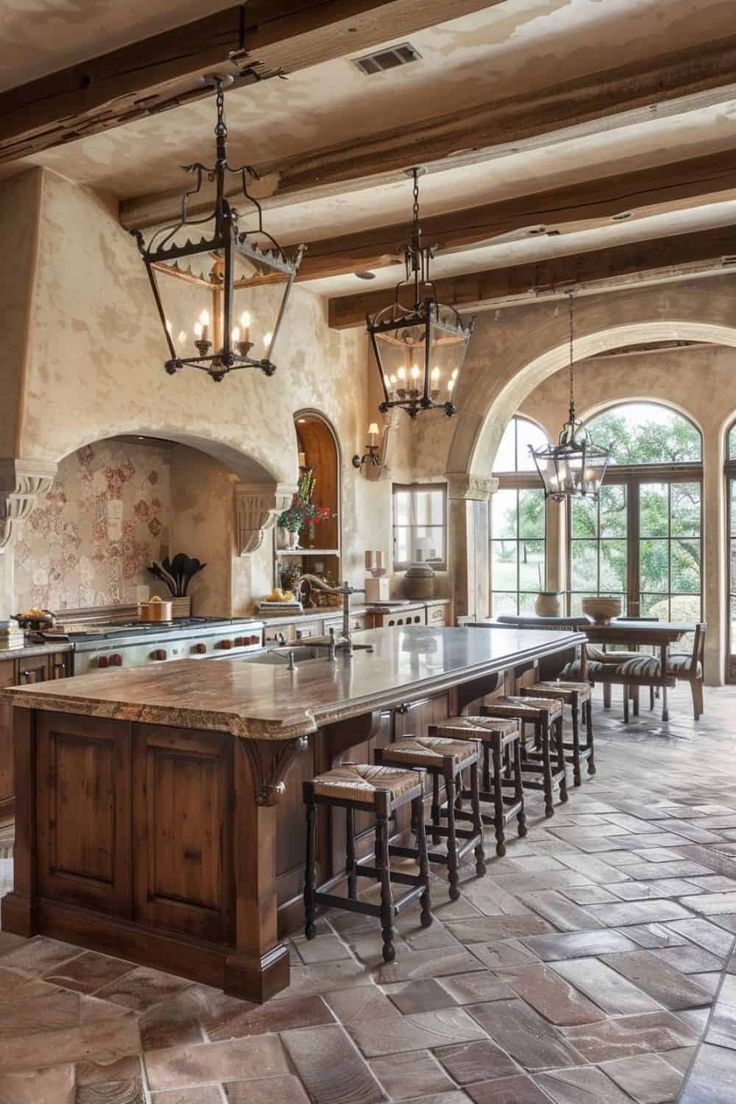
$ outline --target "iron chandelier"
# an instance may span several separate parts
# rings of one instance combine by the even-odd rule
[[[248,177],[257,175],[248,165],[233,169],[228,163],[223,89],[233,78],[216,76],[212,80],[217,93],[216,160],[211,169],[198,162],[184,167],[186,171],[196,176],[196,185],[182,196],[180,221],[155,231],[146,244],[141,231],[134,232],[148,274],[169,352],[164,368],[171,376],[187,365],[205,371],[218,383],[233,369],[256,367],[270,377],[276,369],[273,358],[275,345],[304,248],[300,246],[289,255],[264,228],[261,204],[248,192]],[[240,230],[241,212],[226,199],[227,174],[241,175],[242,194],[255,216],[255,229]],[[205,178],[215,185],[214,209],[200,218],[190,218],[187,211],[191,197],[200,193]],[[281,286],[281,299],[272,293],[274,284]]]
[[[383,387],[384,399],[379,408],[384,413],[394,407],[402,408],[413,418],[422,410],[441,408],[451,417],[456,411],[452,400],[474,326],[474,319],[465,325],[454,307],[438,302],[435,286],[430,277],[430,264],[436,248],[423,245],[419,209],[419,178],[426,170],[416,167],[409,171],[413,179],[413,218],[410,242],[405,247],[405,278],[396,286],[393,304],[366,318],[368,332]],[[401,302],[408,293],[413,296],[412,302]]]
[[[545,497],[558,501],[574,497],[597,497],[606,472],[610,451],[593,443],[583,422],[576,418],[574,392],[574,293],[569,290],[569,411],[568,420],[563,426],[556,446],[547,444],[536,449],[529,447],[544,487]]]

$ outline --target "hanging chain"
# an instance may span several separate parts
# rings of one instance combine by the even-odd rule
[[[569,399],[570,421],[574,420],[575,405],[574,396],[574,293],[572,289],[567,292],[569,299],[569,386],[570,392]]]
[[[215,134],[218,139],[226,140],[227,135],[227,130],[224,119],[224,94],[222,81],[218,79],[216,82],[216,96],[217,122],[215,130]]]

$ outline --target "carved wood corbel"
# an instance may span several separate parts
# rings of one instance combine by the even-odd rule
[[[254,484],[238,483],[235,487],[236,521],[236,534],[238,554],[242,556],[255,551],[261,546],[266,531],[274,526],[280,513],[290,505],[296,486],[281,484]]]
[[[0,462],[0,551],[10,546],[40,498],[50,488],[58,466],[52,462],[41,462],[10,459]]]
[[[242,738],[252,772],[257,806],[273,806],[278,804],[286,789],[285,777],[296,755],[308,746],[308,737],[304,736],[293,740],[263,740]]]

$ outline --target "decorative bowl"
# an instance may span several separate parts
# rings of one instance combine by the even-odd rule
[[[597,597],[587,597],[582,600],[582,609],[583,613],[591,618],[595,624],[603,624],[620,615],[622,610],[621,598],[603,597]]]

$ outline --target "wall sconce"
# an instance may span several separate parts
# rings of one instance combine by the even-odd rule
[[[353,466],[359,470],[364,469],[364,473],[368,479],[378,479],[386,468],[385,456],[388,433],[388,426],[384,431],[382,441],[378,424],[374,422],[369,425],[368,432],[368,442],[364,456],[355,453],[352,459]]]

